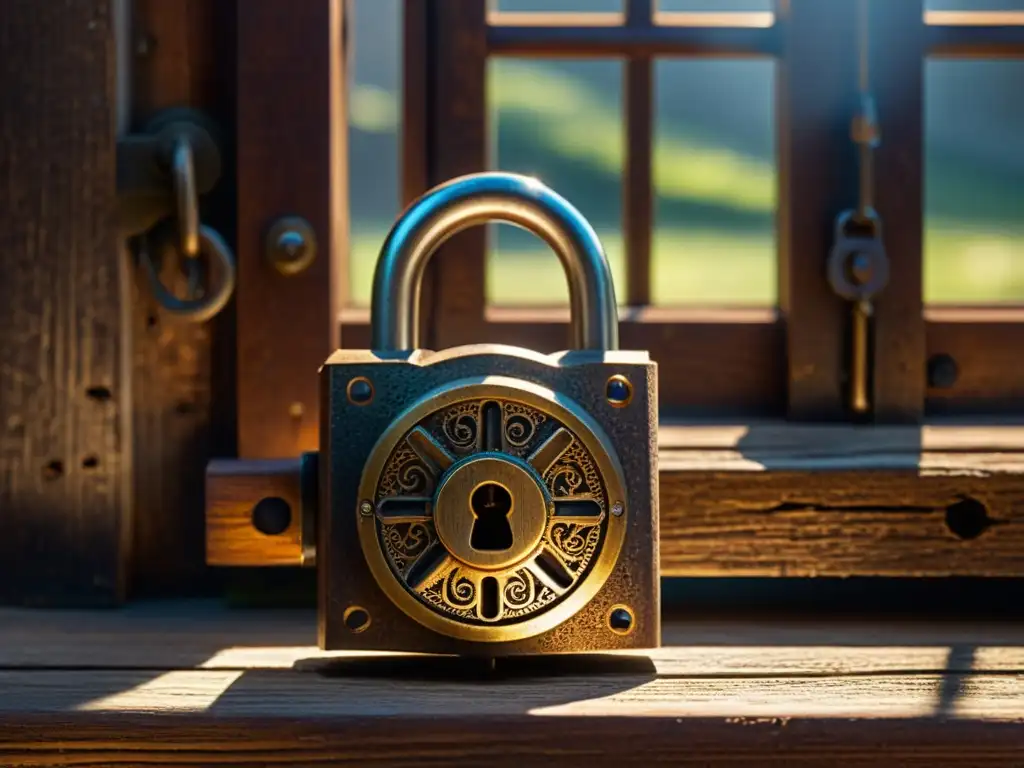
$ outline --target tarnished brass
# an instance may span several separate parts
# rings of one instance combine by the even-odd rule
[[[400,217],[384,245],[376,272],[372,311],[374,350],[338,350],[323,366],[319,517],[316,560],[320,579],[320,645],[327,649],[362,649],[487,655],[577,652],[657,646],[660,637],[657,556],[657,369],[645,352],[619,352],[615,298],[607,261],[594,230],[568,202],[535,180],[501,172],[457,178],[420,198]],[[573,350],[549,356],[515,347],[482,343],[435,352],[417,349],[417,294],[425,263],[440,243],[467,226],[493,220],[511,221],[542,236],[561,258],[570,282]]]
[[[579,405],[526,381],[492,375],[457,380],[425,395],[398,418],[377,443],[363,472],[359,495],[375,504],[375,515],[359,520],[359,535],[364,556],[380,588],[406,614],[430,629],[460,639],[481,641],[516,640],[549,630],[579,610],[603,585],[620,552],[629,513],[622,470],[606,435]],[[472,545],[472,529],[481,525],[470,504],[473,491],[487,481],[504,487],[511,494],[508,547],[484,552]],[[486,578],[497,580],[497,606],[487,606],[482,596]],[[609,509],[615,503],[624,505],[623,515],[609,515]]]

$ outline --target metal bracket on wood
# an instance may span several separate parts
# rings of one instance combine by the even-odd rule
[[[202,113],[186,108],[174,108],[159,113],[140,132],[125,135],[117,140],[117,182],[120,231],[127,237],[144,234],[165,219],[177,214],[177,200],[172,177],[172,156],[175,144],[183,138],[189,142],[194,160],[196,194],[204,195],[214,188],[221,175],[221,148],[210,121]]]
[[[117,175],[119,230],[125,237],[135,238],[135,251],[154,298],[166,311],[192,322],[205,322],[221,311],[231,298],[236,280],[235,258],[230,248],[218,232],[200,221],[199,198],[214,187],[221,175],[221,149],[212,126],[203,114],[186,108],[161,111],[140,133],[124,136],[117,142]],[[187,296],[180,296],[162,278],[165,262],[176,259],[187,280]]]

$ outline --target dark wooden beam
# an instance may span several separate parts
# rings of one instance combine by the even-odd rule
[[[655,116],[654,111],[654,66],[651,57],[637,54],[626,61],[625,102],[626,137],[625,168],[623,176],[623,226],[626,261],[626,303],[633,307],[646,306],[650,300],[650,284],[651,254],[654,222],[653,153]],[[626,25],[631,28],[645,28],[652,24],[653,0],[630,0],[627,9]]]
[[[215,408],[214,378],[219,375],[218,361],[231,360],[232,305],[209,323],[184,323],[164,314],[144,283],[136,281],[132,300],[134,472],[146,482],[135,483],[131,597],[192,594],[207,589],[209,573],[205,563],[203,517],[195,511],[204,501],[204,466],[214,447],[215,432],[234,432],[233,407]],[[221,136],[230,136],[232,107],[224,92],[233,84],[225,67],[231,63],[232,51],[224,22],[229,20],[231,6],[211,0],[182,0],[171,5],[161,0],[134,0],[130,50],[132,124],[140,129],[158,110],[186,106],[202,110],[215,122]],[[201,220],[234,241],[233,220],[225,212],[233,195],[232,157],[224,156],[222,176],[214,190],[202,201]],[[180,287],[186,281],[176,263],[166,263],[161,274],[165,284]],[[217,414],[232,416],[226,424],[214,424]],[[233,405],[234,392],[231,386],[229,404]]]
[[[430,0],[429,94],[429,182],[432,187],[459,175],[488,170],[488,111],[486,97],[487,70],[486,3],[457,0]],[[487,230],[483,227],[474,227],[453,237],[436,254],[429,269],[433,290],[433,310],[430,327],[431,338],[421,340],[421,346],[439,348],[486,340],[481,334],[484,315]]]
[[[826,260],[832,245],[835,216],[857,202],[857,151],[850,137],[850,122],[857,104],[856,0],[792,0],[783,6],[780,20],[784,30],[784,46],[778,69],[779,211],[779,301],[786,325],[788,354],[788,416],[797,420],[843,420],[846,416],[844,374],[849,362],[845,350],[850,308],[832,290],[826,278]]]
[[[923,15],[928,26],[925,31],[929,55],[945,58],[977,59],[1000,58],[1024,58],[1024,13],[1020,10],[991,10],[987,11],[930,11]]]
[[[890,264],[889,283],[875,301],[874,323],[872,412],[875,422],[916,422],[923,416],[926,384],[925,359],[925,322],[923,310],[923,235],[924,127],[923,80],[926,51],[922,0],[870,0],[869,5],[869,66],[870,88],[876,100],[882,142],[875,151],[874,192],[875,206],[882,220],[882,232]]]
[[[340,0],[283,3],[278,0],[246,0],[237,4],[237,176],[238,198],[237,374],[238,452],[243,457],[286,457],[317,448],[319,415],[318,368],[339,342],[336,319],[345,265],[347,222],[346,132],[344,126],[343,29],[344,2]],[[271,225],[283,216],[300,216],[311,224],[317,240],[317,259],[302,273],[286,277],[267,264],[263,242]]]
[[[0,15],[0,264],[0,602],[55,605],[97,605],[118,603],[124,595],[130,518],[131,397],[129,308],[131,280],[127,258],[116,230],[116,132],[117,102],[114,1],[86,0],[71,3],[6,0]]]
[[[509,13],[492,15],[487,35],[489,50],[502,55],[545,57],[598,57],[640,55],[652,56],[661,55],[741,58],[773,56],[779,50],[779,29],[765,22],[765,14],[726,13],[690,15],[690,22],[700,21],[699,27],[679,16],[676,23],[637,25],[591,24],[587,14],[576,14],[575,24],[566,18],[556,23],[546,14]],[[666,15],[662,20],[671,21],[674,15]]]

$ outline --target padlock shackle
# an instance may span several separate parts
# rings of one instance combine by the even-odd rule
[[[596,232],[579,211],[565,199],[534,178],[511,173],[487,172],[458,177],[430,190],[411,204],[394,224],[380,252],[374,276],[371,309],[371,348],[388,351],[417,349],[419,345],[419,300],[425,267],[438,248],[451,237],[470,226],[502,221],[524,228],[541,238],[555,251],[565,271],[569,286],[572,346],[577,349],[618,350],[618,322],[617,305],[609,263]]]

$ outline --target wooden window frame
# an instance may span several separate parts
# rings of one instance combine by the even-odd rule
[[[787,0],[779,3],[774,24],[766,25],[764,14],[719,14],[654,16],[650,0],[627,0],[623,23],[585,26],[563,16],[545,27],[542,17],[488,13],[483,1],[408,0],[405,11],[402,194],[405,203],[435,183],[488,167],[485,63],[488,55],[624,57],[626,63],[624,229],[628,256],[627,305],[620,309],[622,346],[650,350],[660,366],[661,401],[665,415],[720,419],[785,418],[796,421],[849,421],[845,392],[847,306],[831,291],[823,273],[836,214],[855,203],[857,165],[848,127],[856,106],[856,0]],[[240,124],[239,179],[238,397],[239,455],[245,458],[287,457],[315,447],[318,404],[313,369],[339,338],[346,348],[369,344],[367,310],[342,307],[335,286],[347,275],[343,171],[344,80],[340,74],[344,36],[324,33],[326,23],[343,15],[343,0],[325,0],[279,20],[274,57],[251,55],[251,46],[262,45],[270,0],[254,0],[239,17],[238,66],[273,60],[277,76],[240,78],[238,111]],[[1018,57],[1024,50],[1024,28],[1011,13],[925,13],[915,1],[873,7],[871,65],[883,139],[877,154],[875,196],[892,265],[890,283],[877,301],[874,322],[872,421],[880,423],[918,423],[926,416],[1020,412],[1024,373],[1013,361],[1024,340],[1024,308],[922,306],[923,62],[929,55],[947,58]],[[773,57],[777,60],[779,307],[742,309],[647,306],[651,231],[651,64],[654,56]],[[424,340],[435,349],[484,339],[552,350],[565,335],[566,310],[487,307],[485,299],[485,230],[477,227],[450,240],[432,263],[424,291]],[[315,224],[323,248],[334,252],[302,275],[286,279],[263,267],[259,236],[273,215],[301,214]],[[322,125],[324,130],[292,139],[251,129],[269,110],[288,111],[304,126]],[[952,386],[929,386],[928,360],[949,354],[960,368]],[[301,75],[282,77],[280,62],[301,61]],[[260,155],[272,144],[280,154],[273,164]],[[275,317],[287,309],[291,320],[283,328]],[[279,310],[268,314],[270,297]]]
[[[778,10],[773,24],[763,13],[675,14],[653,12],[651,0],[625,0],[625,14],[560,15],[486,12],[483,3],[415,2],[406,5],[406,52],[428,57],[431,65],[406,67],[406,75],[422,78],[405,92],[404,201],[449,177],[488,168],[485,60],[492,55],[527,57],[620,57],[625,65],[624,239],[627,253],[627,304],[619,313],[623,346],[649,349],[660,364],[661,401],[666,414],[843,421],[850,418],[845,403],[847,307],[829,288],[823,271],[836,214],[856,201],[857,164],[848,126],[857,102],[856,0],[790,0]],[[872,419],[878,422],[915,423],[927,414],[1004,412],[1024,391],[1024,376],[1008,364],[1024,339],[1018,308],[922,306],[923,189],[923,63],[926,57],[965,58],[1021,55],[1024,29],[998,25],[1020,19],[1006,14],[924,13],[920,3],[909,2],[873,11],[871,65],[884,138],[878,154],[875,190],[892,264],[891,281],[876,304]],[[649,307],[651,233],[652,61],[654,57],[774,57],[778,63],[779,308]],[[485,306],[485,232],[458,235],[438,256],[433,270],[431,323],[423,331],[435,349],[485,339],[552,350],[563,336],[567,310]],[[944,353],[958,362],[960,376],[952,387],[928,387],[927,360]],[[368,342],[367,311],[347,308],[341,316],[346,347]]]
[[[873,4],[871,60],[883,139],[877,158],[875,199],[893,264],[891,282],[876,304],[872,428],[852,424],[844,406],[843,356],[848,308],[829,289],[823,269],[836,213],[855,203],[858,166],[848,127],[857,104],[857,0],[787,0],[776,25],[674,27],[641,24],[649,4],[633,1],[625,25],[488,27],[483,4],[461,0],[407,0],[402,196],[407,202],[437,182],[487,167],[484,65],[488,47],[546,55],[571,43],[574,55],[643,54],[628,68],[627,132],[650,127],[650,58],[664,53],[736,55],[738,51],[773,52],[779,57],[780,306],[756,313],[632,306],[620,310],[624,345],[650,349],[660,364],[660,401],[666,405],[659,443],[661,566],[664,576],[1019,575],[1024,434],[1015,426],[985,427],[980,416],[1006,418],[1022,409],[1024,374],[1014,359],[1024,340],[1024,309],[991,307],[923,307],[921,277],[923,158],[922,85],[925,54],[964,58],[1024,53],[1024,25],[1006,28],[992,14],[933,14],[925,25],[920,1]],[[257,533],[250,522],[253,504],[265,496],[280,496],[307,518],[298,453],[317,448],[286,407],[304,402],[307,421],[318,407],[309,369],[280,363],[297,360],[295,340],[300,333],[310,357],[338,327],[325,312],[328,269],[346,270],[337,258],[302,287],[292,282],[285,304],[303,308],[288,327],[272,326],[264,305],[247,295],[246,281],[286,280],[243,263],[239,287],[239,458],[212,462],[207,473],[207,562],[221,566],[298,565],[303,562],[300,524],[276,539]],[[529,346],[564,335],[565,312],[487,308],[484,299],[485,229],[477,227],[453,238],[432,263],[426,286],[423,337],[436,348],[482,339]],[[318,183],[294,214],[326,217],[331,155],[327,128],[266,177],[280,184]],[[312,96],[327,100],[331,78],[323,74],[298,90],[289,76],[265,77],[238,97],[252,110],[294,107],[308,121],[337,113],[307,104]],[[253,22],[251,48],[272,28],[276,45],[293,49],[330,45],[312,3],[301,20]],[[626,194],[627,238],[638,252],[649,253],[650,194]],[[367,311],[346,308],[340,315],[343,346],[365,348],[369,343]],[[949,387],[926,386],[927,360],[949,354],[960,366],[959,378]],[[632,147],[625,175],[650,191],[650,142]],[[644,302],[645,263],[630,263],[629,303]],[[258,219],[240,201],[239,231]],[[250,16],[279,0],[245,0]],[[704,417],[679,423],[672,409]],[[973,415],[974,426],[943,417]],[[246,356],[243,335],[261,356]],[[314,290],[321,303],[301,301]],[[258,177],[248,178],[258,199]]]

